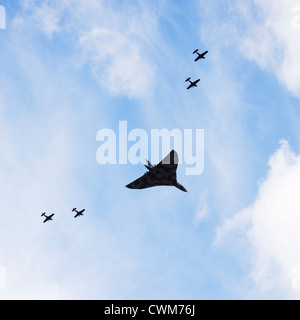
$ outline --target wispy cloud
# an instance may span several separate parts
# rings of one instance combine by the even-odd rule
[[[68,6],[70,2],[69,0],[57,1],[47,0],[42,3],[38,1],[34,0],[24,0],[21,5],[21,9],[15,16],[12,23],[12,27],[19,29],[25,29],[30,32],[41,32],[50,39],[51,39],[57,34],[62,31],[62,19],[64,11]]]
[[[24,1],[22,10],[14,19],[14,28],[24,28],[36,33],[41,32],[51,39],[56,35],[64,35],[66,41],[73,44],[74,51],[80,48],[81,54],[76,53],[76,66],[86,64],[91,68],[91,72],[102,88],[106,88],[112,95],[124,95],[130,98],[141,98],[146,97],[151,93],[154,83],[155,67],[147,56],[147,52],[144,46],[149,36],[149,24],[155,26],[156,17],[154,11],[149,12],[149,7],[141,3],[133,6],[126,2],[122,4],[118,3],[102,1],[79,1],[75,4],[67,0],[61,2],[52,0],[41,3],[37,1]]]
[[[100,27],[96,27],[80,37],[79,42],[83,52],[85,59],[92,69],[93,74],[98,81],[100,85],[108,89],[110,93],[115,95],[124,94],[131,98],[145,98],[152,87],[154,79],[154,68],[152,64],[143,57],[143,54],[138,42],[132,40],[126,33],[115,29],[113,30]]]
[[[197,227],[202,221],[204,221],[207,217],[208,219],[209,214],[207,200],[208,189],[207,189],[202,193],[200,194],[198,207],[196,212],[194,216],[194,222]]]

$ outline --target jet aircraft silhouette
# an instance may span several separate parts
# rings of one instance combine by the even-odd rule
[[[41,216],[43,217],[43,216],[47,218],[42,222],[45,223],[49,221],[52,220],[52,219],[54,215],[55,214],[52,214],[49,216],[46,215],[46,212],[44,212],[44,214],[43,212]]]
[[[197,51],[200,49],[196,49],[193,53],[193,54],[197,53],[198,55],[198,56],[195,60],[195,62],[201,59],[205,59],[205,55],[209,52],[207,51],[206,51],[201,54]]]
[[[184,192],[188,192],[182,185],[177,182],[176,173],[177,168],[178,164],[178,155],[176,151],[172,150],[158,165],[154,166],[147,159],[147,165],[144,166],[149,170],[141,177],[126,186],[127,188],[132,189],[143,189],[158,186],[174,186]]]
[[[74,217],[75,218],[77,218],[79,216],[83,216],[83,212],[86,210],[84,209],[80,211],[77,211],[77,208],[73,208],[72,211],[73,213],[75,210],[76,214]]]
[[[190,82],[190,84],[187,88],[188,90],[193,87],[197,87],[197,85],[200,80],[201,79],[199,79],[195,81],[191,81],[191,78],[190,77],[186,79],[185,82]]]

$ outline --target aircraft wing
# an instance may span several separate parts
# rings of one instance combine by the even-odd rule
[[[198,83],[200,80],[201,79],[199,79],[195,81],[190,84],[187,88],[188,89],[193,88],[191,87],[196,87]]]
[[[127,188],[134,189],[143,189],[158,186],[164,186],[173,185],[176,180],[176,173],[178,162],[178,157],[177,153],[173,150],[170,154],[163,159],[159,164],[139,178],[126,186]]]

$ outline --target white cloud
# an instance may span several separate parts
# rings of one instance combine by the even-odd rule
[[[130,36],[117,30],[112,30],[100,27],[96,27],[80,37],[80,45],[84,53],[86,58],[92,66],[94,75],[101,85],[107,88],[113,94],[125,94],[132,98],[144,97],[152,86],[154,73],[153,67],[142,55],[141,49],[137,42],[130,39]]]
[[[243,56],[254,62],[263,70],[275,75],[281,84],[295,96],[300,98],[300,62],[299,58],[300,52],[300,44],[299,40],[300,32],[300,19],[299,0],[246,0],[244,1],[232,0],[224,3],[220,6],[213,2],[201,8],[201,15],[205,22],[201,29],[201,36],[204,41],[210,41],[214,46],[222,46],[222,50],[230,49],[231,50],[239,49]]]
[[[297,280],[297,268],[300,264],[300,251],[299,247],[300,239],[300,199],[299,195],[300,185],[300,156],[297,156],[291,149],[287,141],[281,141],[281,146],[271,157],[269,163],[270,168],[266,178],[260,183],[258,195],[253,204],[242,210],[231,219],[226,220],[223,224],[217,231],[217,239],[219,243],[227,236],[231,233],[238,231],[244,231],[243,237],[250,246],[250,253],[252,267],[251,276],[256,285],[256,289],[255,294],[269,294],[283,298],[300,298],[300,291],[296,288]]]
[[[125,95],[131,98],[142,98],[148,95],[154,84],[155,67],[147,56],[147,51],[144,45],[151,33],[151,29],[156,25],[155,15],[146,4],[138,3],[135,7],[126,2],[120,6],[112,2],[96,1],[92,0],[78,1],[74,4],[67,0],[62,1],[48,0],[42,3],[34,0],[28,0],[23,3],[22,9],[12,22],[17,31],[24,27],[32,32],[41,32],[49,38],[53,38],[57,34],[63,34],[66,43],[74,45],[73,50],[75,66],[85,63],[91,67],[91,71],[98,83],[114,95]]]
[[[69,13],[71,18],[78,17],[83,7],[85,14],[77,20],[80,28],[75,29],[78,38],[79,48],[82,53],[82,57],[84,62],[91,66],[93,75],[102,87],[106,88],[112,95],[125,95],[131,98],[140,98],[147,97],[154,85],[155,67],[151,61],[147,49],[149,40],[152,36],[151,31],[156,30],[157,15],[152,12],[149,6],[141,2],[133,6],[128,3],[124,3],[121,7],[117,7],[112,4],[105,4],[101,1],[97,2],[91,1],[85,1],[76,8],[70,8]],[[100,15],[95,16],[95,9]]]
[[[300,97],[300,67],[299,54],[300,56],[299,28],[295,28],[295,24],[298,24],[298,14],[297,7],[299,0],[254,0],[253,2],[249,2],[244,5],[241,17],[245,20],[247,27],[245,32],[240,39],[241,43],[241,48],[246,57],[254,61],[263,69],[271,72],[275,74],[283,85],[296,96]],[[251,3],[255,5],[251,11]],[[255,11],[255,17],[253,14]]]
[[[34,0],[27,0],[22,3],[22,9],[14,18],[12,24],[14,28],[21,29],[26,29],[28,32],[30,29],[34,32],[38,31],[43,33],[50,39],[54,37],[54,35],[62,31],[62,21],[63,13],[69,4],[70,0],[55,1],[47,0],[42,3],[38,1]]]
[[[53,34],[59,32],[60,30],[60,24],[59,26],[60,20],[60,16],[58,12],[44,3],[39,7],[38,7],[33,18],[36,19],[36,23],[39,24],[43,32],[49,37],[53,37]]]

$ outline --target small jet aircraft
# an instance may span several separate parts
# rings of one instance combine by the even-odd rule
[[[190,82],[190,84],[187,88],[188,90],[193,87],[197,87],[197,85],[200,80],[200,79],[197,80],[192,82],[190,77],[186,79],[185,82]]]
[[[201,54],[197,51],[200,49],[196,49],[193,53],[193,54],[197,53],[198,55],[198,56],[195,60],[195,62],[201,59],[205,59],[205,55],[209,52],[207,51],[206,51]]]
[[[177,152],[173,150],[161,161],[158,165],[154,166],[147,160],[147,165],[144,166],[149,170],[141,177],[126,186],[127,188],[132,189],[143,189],[158,186],[174,186],[184,192],[188,192],[182,185],[177,182],[176,173],[177,168],[178,164],[178,156]]]
[[[75,218],[77,218],[79,216],[83,216],[83,212],[86,210],[84,209],[80,211],[77,211],[77,208],[73,208],[72,211],[73,213],[75,210],[76,214],[74,217]]]
[[[41,213],[43,214],[40,216],[45,217],[47,218],[42,222],[45,223],[48,221],[52,220],[52,219],[54,215],[55,214],[52,214],[49,216],[46,215],[46,212],[43,212],[45,213]]]

